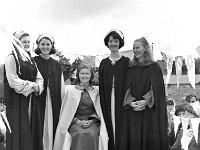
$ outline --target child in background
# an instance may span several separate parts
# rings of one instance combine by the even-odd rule
[[[186,98],[186,102],[190,104],[195,102],[198,101],[198,97],[197,99],[196,95],[190,94],[191,95],[187,95]]]
[[[168,99],[166,103],[167,107],[168,124],[168,148],[170,149],[173,144],[173,143],[175,139],[174,131],[173,133],[171,130],[174,130],[173,117],[173,116],[175,112],[175,108],[176,104],[174,100],[171,98],[166,98]]]
[[[188,126],[186,130],[183,130],[183,126],[181,122],[180,124],[179,124],[175,139],[174,143],[173,144],[170,148],[170,150],[199,150],[200,148],[200,126],[198,126],[198,139],[195,139],[195,138],[191,121],[191,119],[198,118],[200,119],[196,112],[191,105],[185,103],[185,104],[180,105],[176,108],[175,115],[182,118],[182,123],[185,117],[185,119],[189,119]],[[171,129],[171,132],[174,132],[174,129]],[[171,141],[173,141],[173,137],[171,137]]]
[[[167,103],[166,101],[167,107],[167,112],[171,113],[173,115],[175,112],[176,103],[175,102],[172,98],[168,98]]]

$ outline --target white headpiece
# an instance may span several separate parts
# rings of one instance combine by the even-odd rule
[[[30,62],[31,63],[32,63],[31,59],[29,55],[24,49],[20,41],[14,36],[13,35],[12,42],[13,45],[12,50],[14,55],[17,60],[18,64],[20,64],[19,62],[19,57],[24,61],[25,61],[29,60]],[[20,65],[19,66],[19,74],[21,74],[20,69]]]
[[[122,39],[124,39],[124,35],[123,34],[120,30],[114,29],[110,30],[106,35],[106,36],[110,33],[114,31],[115,32],[119,34]]]
[[[17,31],[12,35],[14,36],[18,39],[20,39],[23,35],[27,34],[25,35],[29,35],[29,34],[21,30]]]
[[[40,35],[36,41],[37,45],[41,39],[46,37],[47,39],[48,37],[53,44],[54,44],[54,38],[50,35],[46,33],[41,35]]]

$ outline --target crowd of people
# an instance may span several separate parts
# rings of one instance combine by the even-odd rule
[[[194,127],[194,122],[191,118],[199,119],[200,115],[200,105],[196,96],[191,95],[186,98],[186,105],[177,107],[173,99],[166,101],[165,88],[162,72],[160,67],[153,58],[152,50],[146,38],[142,37],[137,39],[133,42],[133,53],[134,55],[132,60],[120,54],[119,49],[124,46],[124,34],[119,30],[114,29],[110,31],[105,35],[104,42],[110,52],[109,56],[101,61],[99,68],[99,86],[95,86],[91,83],[94,77],[94,69],[88,63],[81,63],[77,68],[75,85],[65,85],[62,70],[60,64],[49,55],[56,53],[55,46],[55,42],[53,36],[46,34],[39,35],[36,41],[37,47],[34,52],[38,55],[32,58],[30,51],[30,35],[23,31],[18,31],[13,34],[13,50],[7,58],[5,64],[4,90],[5,94],[6,113],[11,130],[6,132],[6,150],[107,150],[183,150],[181,149],[195,150],[200,148],[200,125]],[[182,121],[176,130],[175,116],[182,118],[189,118],[187,129],[193,143],[192,146],[185,144],[182,139],[189,140],[185,135],[185,125]],[[193,134],[196,129],[199,136]]]
[[[172,98],[168,98],[167,103],[168,123],[168,149],[171,150],[180,150],[184,149],[189,150],[199,150],[200,148],[200,102],[198,98],[193,94],[188,94],[190,95],[187,95],[184,102],[178,105],[176,105],[176,103]]]

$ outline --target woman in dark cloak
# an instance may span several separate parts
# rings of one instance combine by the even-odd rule
[[[39,104],[41,117],[41,121],[43,140],[44,150],[51,150],[53,147],[53,143],[56,130],[59,119],[60,110],[62,98],[64,97],[64,90],[65,92],[64,83],[64,79],[60,64],[57,60],[53,59],[50,55],[55,53],[56,51],[54,45],[54,39],[51,35],[47,34],[43,34],[38,37],[38,38],[36,42],[37,46],[37,49],[35,49],[35,53],[40,56],[33,57],[44,79],[44,89],[43,93],[39,97]]]
[[[119,53],[119,49],[124,46],[124,37],[121,31],[117,30],[111,30],[106,36],[104,40],[105,45],[108,47],[111,52],[109,57],[106,58],[101,61],[99,69],[99,81],[100,99],[102,110],[104,116],[106,127],[108,132],[109,140],[108,149],[111,150],[115,150],[119,148],[120,137],[121,135],[121,131],[123,112],[123,101],[124,93],[123,86],[126,73],[128,69],[129,58],[123,56]]]
[[[13,46],[12,52],[7,58],[5,64],[4,89],[5,100],[6,106],[6,113],[11,130],[11,132],[7,131],[6,136],[6,150],[43,150],[41,130],[40,123],[39,125],[40,118],[38,106],[38,98],[37,96],[41,94],[43,90],[43,79],[34,62],[30,57],[29,49],[30,45],[30,39],[29,34],[22,31],[18,31],[13,34],[17,39],[14,38],[12,42]]]
[[[143,37],[134,41],[133,50],[134,56],[132,61],[130,65],[131,66],[127,74],[125,84],[125,88],[126,92],[124,100],[124,110],[125,108],[121,139],[120,150],[168,150],[167,131],[167,118],[166,103],[165,90],[162,72],[160,67],[157,63],[153,61],[152,53],[149,45],[146,39]]]

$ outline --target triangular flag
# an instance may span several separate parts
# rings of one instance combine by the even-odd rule
[[[161,52],[162,58],[162,60],[167,61],[167,55],[165,53]]]
[[[174,123],[174,131],[175,135],[176,135],[178,128],[178,127],[181,122],[180,117],[179,117],[175,115],[173,115]]]
[[[167,73],[166,82],[166,86],[169,82],[170,76],[172,71],[173,61],[173,57],[168,55],[167,56],[167,61],[166,59],[167,63]]]
[[[197,145],[198,143],[198,135],[200,122],[200,118],[192,118],[191,121],[193,132],[193,134],[195,138]],[[199,138],[200,138],[200,137],[199,136]]]
[[[188,150],[188,147],[190,142],[192,138],[192,136],[188,136],[188,131],[184,131],[186,132],[183,131],[183,137],[182,135],[181,142],[181,149]]]
[[[176,57],[175,58],[175,63],[176,69],[177,83],[177,89],[178,89],[180,81],[180,80],[182,73],[182,63],[183,57],[182,56],[178,56]]]
[[[190,131],[188,131],[189,118],[185,118],[181,117],[182,126],[183,130],[183,135],[181,139],[181,143],[182,147],[184,150],[188,150],[188,146],[192,138],[193,137],[190,137],[186,134]]]
[[[183,131],[187,131],[188,126],[189,122],[189,118],[187,118],[181,117],[181,119]]]
[[[194,102],[190,104],[197,115],[200,117],[200,102],[199,101],[195,101],[197,102]]]
[[[195,61],[193,57],[191,56],[193,55],[188,55],[188,56],[185,63],[186,63],[188,71],[187,70],[188,76],[190,83],[195,90]]]

